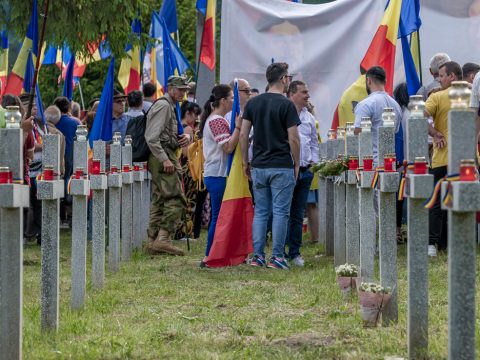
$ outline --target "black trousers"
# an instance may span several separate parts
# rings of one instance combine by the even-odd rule
[[[429,245],[437,245],[438,250],[447,250],[447,226],[448,212],[441,209],[441,195],[439,194],[433,206],[429,211]],[[447,175],[447,166],[443,166],[432,169],[428,172],[434,176],[434,185],[442,178]]]
[[[205,201],[208,194],[208,192],[206,189],[202,191],[197,191],[195,210],[194,216],[193,233],[194,238],[197,239],[199,238],[201,230],[202,218],[202,214]]]

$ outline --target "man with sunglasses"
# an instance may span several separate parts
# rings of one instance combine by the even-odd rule
[[[252,230],[254,250],[254,256],[251,262],[252,266],[267,267],[277,269],[290,269],[284,257],[284,250],[288,227],[290,209],[294,187],[299,170],[300,142],[297,127],[300,123],[297,111],[293,103],[283,95],[287,92],[292,77],[288,73],[288,63],[273,63],[267,67],[266,76],[268,83],[268,92],[251,99],[246,105],[243,117],[240,139],[244,172],[250,179],[250,171],[248,157],[248,140],[251,127],[254,127],[252,169],[253,190],[255,201],[255,210]],[[268,222],[270,214],[273,213],[272,228],[272,256],[267,266],[264,249]]]

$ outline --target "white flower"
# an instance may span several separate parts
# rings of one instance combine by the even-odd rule
[[[358,275],[358,268],[356,265],[346,263],[348,264],[341,265],[336,268],[336,272],[337,276],[346,277],[357,277]]]
[[[374,283],[362,282],[360,286],[360,291],[375,293],[382,293],[386,294],[391,293],[391,289],[392,288],[388,287],[385,288],[378,284]]]

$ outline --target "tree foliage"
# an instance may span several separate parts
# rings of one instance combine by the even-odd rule
[[[126,43],[134,43],[138,41],[132,37],[130,23],[136,17],[141,19],[143,36],[140,40],[143,49],[147,45],[152,10],[160,10],[161,0],[88,0],[60,1],[50,0],[45,37],[46,43],[61,46],[65,41],[72,50],[86,54],[87,50],[86,43],[97,41],[103,34],[107,39],[110,47],[116,59],[116,75],[122,58],[126,56],[125,47]],[[177,0],[177,13],[181,48],[194,69],[195,65],[196,18],[195,0]],[[0,24],[4,24],[12,37],[23,40],[30,17],[33,0],[9,2],[8,0],[0,0]],[[89,64],[81,82],[86,108],[91,100],[100,96],[108,67],[109,61],[105,60]],[[42,98],[45,105],[51,104],[56,96],[62,95],[63,83],[57,83],[60,71],[56,66],[42,66],[40,73],[39,82]],[[38,0],[39,14],[43,14],[45,0]],[[78,86],[74,92],[74,100],[80,102],[80,96]],[[39,27],[43,23],[41,18],[39,22]],[[11,49],[16,48],[14,43]],[[12,60],[9,65],[14,65]],[[15,51],[15,57],[19,53]]]

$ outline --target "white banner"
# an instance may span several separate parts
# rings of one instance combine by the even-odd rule
[[[322,135],[326,134],[331,124],[333,114],[343,91],[355,81],[359,74],[359,65],[376,31],[384,11],[385,1],[373,0],[338,0],[330,3],[317,5],[293,3],[283,0],[222,0],[220,80],[225,84],[236,77],[245,78],[262,93],[266,87],[265,70],[272,60],[289,62],[291,73],[295,74],[294,79],[304,80],[309,87]],[[461,65],[465,62],[480,62],[480,16],[468,17],[469,13],[474,14],[476,0],[421,0],[421,17],[423,24],[420,31],[423,77],[424,84],[432,81],[428,69],[430,57],[437,52],[446,52]],[[398,41],[395,82],[404,81],[403,62],[401,55],[401,45]]]

